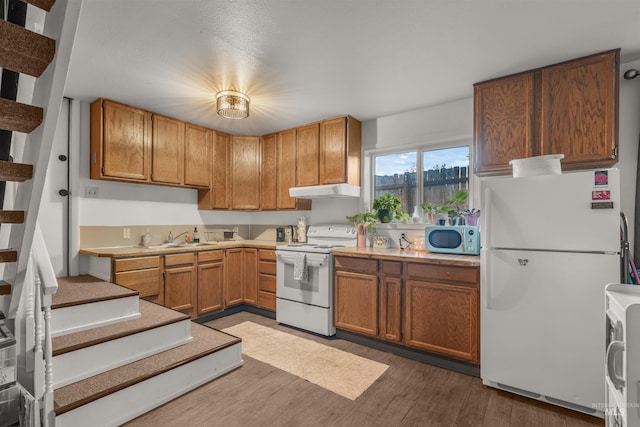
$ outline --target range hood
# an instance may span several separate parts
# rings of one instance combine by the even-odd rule
[[[305,198],[309,199],[326,198],[355,197],[360,197],[360,186],[342,183],[344,184],[333,184],[313,186],[295,187],[289,189],[290,196],[297,198]]]

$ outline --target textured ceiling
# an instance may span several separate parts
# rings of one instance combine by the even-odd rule
[[[250,0],[84,0],[65,95],[86,101],[104,97],[235,134],[263,134],[347,113],[362,121],[472,96],[472,85],[476,82],[615,48],[622,47],[622,63],[640,59],[640,0],[418,0]],[[215,93],[229,88],[246,92],[252,100],[250,117],[243,120],[225,120],[215,113]]]

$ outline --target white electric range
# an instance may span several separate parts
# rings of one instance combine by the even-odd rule
[[[354,226],[333,224],[309,226],[307,233],[308,243],[296,243],[276,248],[277,262],[276,291],[276,320],[281,323],[327,336],[334,335],[336,331],[333,318],[333,262],[332,251],[337,248],[357,246],[357,235]],[[304,275],[299,274],[301,268],[307,268]]]

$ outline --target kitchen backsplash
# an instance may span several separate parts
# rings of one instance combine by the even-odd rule
[[[199,224],[174,226],[166,225],[142,226],[138,225],[132,226],[80,226],[80,248],[88,248],[125,246],[132,246],[139,245],[141,237],[145,234],[148,229],[152,236],[152,244],[160,244],[167,240],[170,231],[176,240],[182,243],[184,235],[179,236],[182,232],[193,233],[194,227],[198,227],[199,236],[201,241],[225,241],[224,232],[238,230],[234,234],[234,240],[245,240],[249,239],[272,242],[276,243],[276,227],[283,227],[287,230],[288,224],[270,225],[257,224],[253,225],[211,224],[207,225]],[[397,248],[401,233],[406,233],[408,241],[415,241],[417,237],[425,235],[422,223],[420,226],[408,226],[396,225],[378,228],[378,234],[389,238],[391,247]],[[124,237],[127,228],[129,232],[129,237]]]
[[[224,241],[224,232],[235,231],[234,240],[250,239],[250,225],[235,225],[217,224],[211,225],[195,224],[193,225],[182,225],[176,226],[166,225],[142,226],[138,225],[132,226],[80,226],[80,248],[87,248],[123,246],[134,246],[139,244],[141,237],[148,229],[152,237],[152,244],[158,244],[167,240],[170,231],[177,242],[182,242],[185,236],[180,233],[192,234],[196,226],[201,241]],[[125,237],[127,232],[130,237]],[[273,239],[275,242],[275,230]]]

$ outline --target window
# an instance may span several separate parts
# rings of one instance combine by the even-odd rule
[[[469,192],[469,171],[470,149],[468,145],[435,149],[424,148],[404,151],[399,153],[372,154],[373,183],[371,200],[385,193],[392,193],[402,202],[402,211],[411,214],[414,206],[419,206],[423,203],[431,203],[435,205],[441,205],[454,196],[457,191],[462,190]]]

